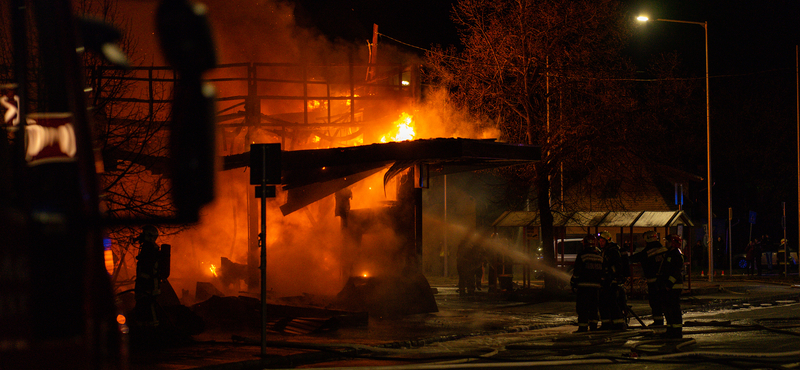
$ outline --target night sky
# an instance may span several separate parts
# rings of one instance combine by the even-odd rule
[[[781,224],[782,202],[786,202],[788,239],[797,239],[797,159],[796,66],[795,47],[800,41],[800,1],[755,1],[721,0],[716,1],[625,1],[631,15],[646,14],[652,19],[658,18],[701,22],[708,21],[712,168],[714,213],[717,218],[727,219],[728,207],[733,207],[734,245],[743,246],[750,234],[747,218],[751,210],[757,214],[752,237],[769,234],[774,242],[784,236]],[[626,51],[639,66],[645,66],[649,58],[660,52],[678,51],[688,75],[702,77],[705,69],[704,41],[703,28],[698,25],[661,22],[634,25],[631,41]],[[696,169],[687,169],[706,178],[705,157],[698,158]],[[704,204],[705,193],[694,195]]]
[[[448,45],[458,43],[457,32],[450,20],[450,11],[454,2],[443,0],[428,1],[416,0],[389,0],[385,1],[363,0],[324,1],[314,0],[291,0],[296,4],[295,15],[300,26],[313,27],[332,38],[339,38],[349,41],[361,42],[371,40],[373,23],[379,25],[379,32],[408,44],[426,48],[433,44]],[[396,42],[388,39],[383,39],[379,41],[401,45]]]
[[[749,1],[741,0],[691,1],[650,1],[624,1],[631,15],[646,14],[652,19],[658,18],[701,22],[708,21],[709,55],[709,68],[712,75],[753,72],[766,68],[780,68],[794,65],[794,47],[800,40],[800,2],[792,0]],[[630,53],[638,61],[644,55],[665,50],[678,50],[689,60],[697,60],[703,68],[703,31],[702,26],[660,22],[651,22],[634,27]]]
[[[768,233],[782,236],[781,203],[786,201],[788,233],[795,240],[798,231],[796,117],[795,47],[800,41],[800,0],[687,0],[679,1],[625,0],[621,3],[631,23],[629,44],[623,52],[643,71],[652,59],[660,53],[676,51],[679,55],[687,78],[694,78],[699,83],[694,98],[698,106],[696,142],[703,143],[686,149],[677,144],[675,150],[690,150],[695,160],[681,169],[706,178],[704,77],[705,64],[703,27],[697,25],[660,22],[637,23],[634,17],[646,13],[652,19],[660,18],[708,23],[711,114],[711,134],[714,210],[716,217],[724,220],[729,206],[733,208],[735,220],[741,223],[733,229],[747,230],[747,216],[751,210],[759,214],[753,234]],[[458,34],[449,17],[453,1],[410,0],[406,1],[343,0],[339,1],[304,0],[281,0],[281,4],[292,4],[294,24],[322,35],[329,40],[364,45],[372,38],[372,24],[378,24],[379,32],[388,36],[379,38],[379,43],[397,46],[400,50],[421,55],[423,51],[401,43],[427,48],[434,44],[458,45]],[[210,11],[217,13],[239,8],[240,17],[250,13],[253,7],[268,8],[269,0],[254,0],[229,3],[207,1]],[[124,11],[140,15],[133,24],[146,27],[152,16],[151,9],[144,12],[133,10],[151,8],[157,2],[146,0],[122,0]],[[154,41],[143,38],[139,46],[147,60],[159,65],[158,56],[153,57]],[[696,184],[688,198],[705,207],[704,184]],[[272,13],[265,12],[244,20],[256,24]],[[228,41],[227,46],[251,39],[252,33]],[[241,62],[223,55],[222,62]],[[264,45],[274,46],[274,41],[267,38]],[[233,23],[241,29],[242,20]]]
[[[687,61],[697,61],[701,74],[704,67],[704,43],[702,27],[695,25],[655,22],[639,25],[634,18],[637,14],[648,14],[652,20],[658,18],[702,22],[707,20],[709,31],[709,57],[711,74],[754,72],[765,68],[794,67],[794,47],[800,40],[800,1],[792,0],[687,0],[679,1],[623,0],[623,9],[629,13],[632,26],[630,44],[626,52],[638,64],[645,65],[653,54],[673,50],[679,51]],[[457,31],[450,20],[450,12],[455,1],[424,1],[420,0],[396,1],[345,0],[341,1],[291,0],[296,5],[295,14],[299,26],[316,28],[329,37],[359,42],[371,39],[372,24],[379,24],[379,32],[406,43],[424,48],[434,44],[448,45],[458,43]],[[398,44],[393,40],[383,38],[382,42]]]
[[[630,41],[624,52],[642,71],[658,53],[677,51],[687,77],[698,79],[700,108],[697,119],[705,126],[704,76],[705,66],[704,33],[700,25],[659,22],[637,23],[634,17],[644,13],[652,19],[660,18],[708,23],[709,72],[710,76],[712,172],[715,217],[725,219],[730,206],[734,212],[734,241],[744,243],[749,235],[747,220],[750,210],[758,214],[753,236],[769,232],[775,241],[782,237],[781,204],[786,201],[789,239],[797,239],[797,150],[796,143],[795,47],[800,41],[800,0],[689,0],[677,1],[625,0],[621,2],[631,22]],[[372,24],[379,24],[379,32],[409,44],[425,48],[433,44],[458,44],[458,35],[449,17],[453,1],[387,1],[350,0],[333,2],[296,0],[295,14],[300,25],[317,28],[329,37],[362,42],[371,38]],[[686,166],[685,170],[706,178],[705,146],[694,148],[696,161]],[[691,198],[705,206],[704,184],[697,184]],[[401,45],[393,40],[382,38],[380,42]],[[703,129],[698,140],[705,144],[705,133]],[[705,219],[703,210],[694,217]]]

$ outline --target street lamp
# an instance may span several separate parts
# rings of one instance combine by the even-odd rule
[[[713,235],[712,226],[713,222],[712,203],[712,189],[711,168],[710,145],[710,116],[709,93],[709,80],[708,57],[708,41],[707,22],[700,22],[664,19],[656,19],[656,21],[691,24],[699,25],[703,27],[705,36],[705,71],[706,93],[706,118],[707,124],[706,128],[707,142],[707,184],[708,190],[707,194],[708,212],[708,229],[707,233],[708,241],[708,250],[709,272],[708,277],[710,282],[713,282],[714,271],[713,268]],[[636,19],[641,22],[646,22],[650,20],[647,16],[638,16]]]

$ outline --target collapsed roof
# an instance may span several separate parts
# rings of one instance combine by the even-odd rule
[[[283,189],[288,191],[288,201],[281,208],[282,213],[286,215],[334,193],[384,169],[389,169],[384,178],[384,183],[407,168],[419,165],[427,166],[430,178],[448,174],[523,164],[538,161],[541,157],[540,147],[520,144],[497,143],[494,139],[486,140],[451,138],[439,138],[387,143],[350,147],[289,151],[281,152],[282,182]],[[250,163],[250,151],[244,153],[223,157],[223,170],[248,167]]]

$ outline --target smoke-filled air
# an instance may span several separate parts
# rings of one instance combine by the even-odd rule
[[[246,153],[251,143],[281,143],[283,151],[362,145],[383,142],[445,137],[478,138],[498,138],[491,122],[471,122],[450,106],[445,91],[431,91],[399,98],[356,101],[360,106],[358,111],[351,110],[352,101],[342,97],[383,96],[381,91],[353,87],[352,80],[365,86],[368,79],[377,80],[384,71],[367,67],[349,68],[350,63],[365,66],[370,62],[370,53],[377,53],[377,63],[405,66],[419,66],[419,57],[379,39],[376,47],[368,39],[358,42],[331,40],[311,28],[298,27],[291,4],[276,1],[228,2],[206,1],[220,66],[206,77],[214,83],[218,97],[244,96],[251,92],[260,96],[322,96],[328,99],[259,99],[258,110],[263,122],[274,124],[255,127],[246,125],[244,115],[236,116],[246,108],[242,100],[219,100],[216,109],[220,114],[218,136],[218,156]],[[348,243],[339,218],[334,214],[335,201],[332,195],[284,216],[278,207],[286,202],[286,193],[278,187],[277,197],[267,201],[267,288],[273,298],[304,295],[334,295],[341,290],[349,276],[378,275],[395,260],[398,244],[391,228],[379,222],[361,237],[357,246]],[[258,211],[259,203],[249,182],[249,167],[217,172],[216,201],[203,210],[199,224],[187,231],[171,236],[162,236],[158,242],[172,245],[171,283],[179,297],[191,302],[197,282],[209,282],[226,295],[257,291],[259,286],[249,286],[247,277],[234,274],[232,266],[259,265],[259,251],[253,237],[259,228]],[[351,186],[353,210],[379,208],[396,196],[393,184],[383,188],[383,170]],[[307,129],[298,129],[296,123],[337,122],[368,122],[370,129],[360,128],[311,126]],[[398,85],[421,85],[415,72],[400,71],[390,78],[399,78]],[[247,73],[254,73],[259,80],[255,92],[248,90]],[[288,66],[262,65],[247,69],[248,63],[284,63]],[[278,79],[316,82],[305,84],[277,83]],[[278,124],[295,125],[293,129],[278,128]],[[224,274],[222,263],[228,264]]]

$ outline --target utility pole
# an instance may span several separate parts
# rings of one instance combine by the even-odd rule
[[[443,205],[444,210],[443,215],[444,222],[443,235],[444,242],[443,245],[443,276],[448,278],[449,274],[448,267],[449,262],[448,255],[449,255],[448,240],[447,235],[449,231],[449,227],[447,219],[447,174],[442,177],[444,178]]]
[[[728,218],[728,245],[729,267],[729,276],[733,276],[732,271],[732,257],[733,253],[732,248],[732,241],[731,237],[732,233],[731,229],[732,213],[732,207],[729,207]]]
[[[261,358],[266,357],[267,306],[266,302],[267,292],[267,220],[266,202],[267,198],[274,198],[276,194],[276,186],[271,184],[280,184],[282,167],[281,162],[281,144],[250,144],[250,185],[256,185],[255,198],[260,198],[260,211],[261,231],[258,235],[260,251],[260,281],[261,315]]]
[[[790,256],[788,248],[788,242],[784,244],[784,267],[785,265],[784,273],[784,277],[788,277],[788,267]],[[786,203],[782,201],[782,218],[783,238],[785,241],[786,237]]]

